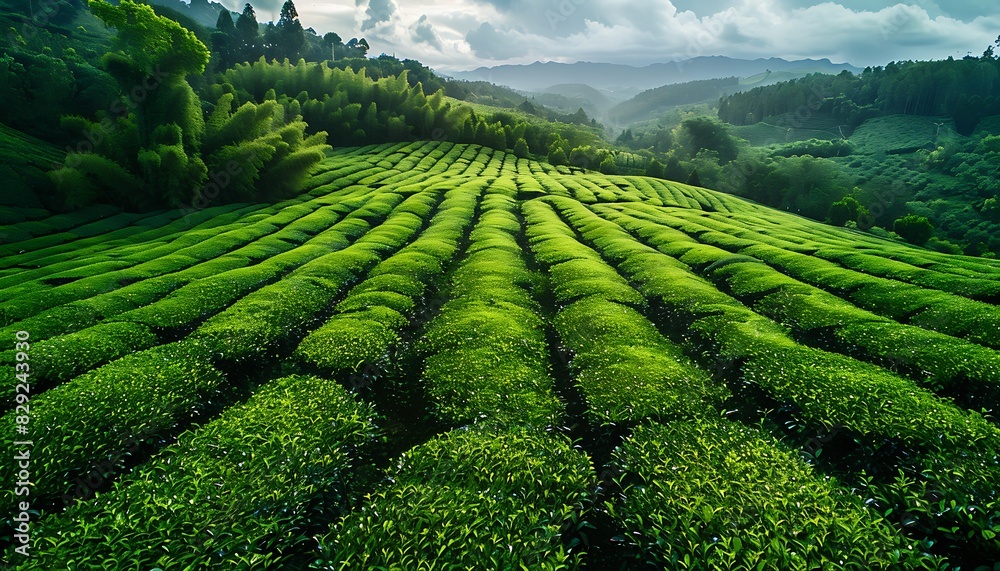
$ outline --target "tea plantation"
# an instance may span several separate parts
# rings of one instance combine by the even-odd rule
[[[36,210],[5,209],[0,259],[4,439],[31,439],[32,556],[17,557],[10,527],[19,499],[4,485],[4,560],[22,570],[322,569],[326,570],[991,569],[1000,561],[1000,428],[1000,262],[940,254],[813,222],[712,191],[650,178],[583,173],[472,145],[420,142],[342,149],[324,161],[305,194],[278,204],[236,204],[142,214],[93,209],[42,219]],[[17,380],[16,333],[28,332],[30,375]],[[23,380],[30,382],[30,412],[17,406]],[[14,461],[0,465],[4,483],[18,480]],[[28,413],[30,433],[16,438],[19,417]]]

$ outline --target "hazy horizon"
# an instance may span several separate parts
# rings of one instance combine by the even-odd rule
[[[835,63],[847,63],[861,68],[891,61],[960,58],[970,53],[977,56],[1000,35],[1000,14],[984,0],[957,0],[946,4],[928,0],[846,0],[818,2],[800,0],[734,1],[547,0],[539,3],[526,0],[351,0],[337,3],[297,2],[301,22],[321,34],[333,30],[345,38],[366,37],[374,54],[385,53],[418,60],[445,73],[506,64],[529,64],[536,61],[613,63],[637,66],[715,55],[736,58],[828,59]],[[276,19],[283,0],[258,0],[252,3],[261,21]],[[228,8],[239,11],[245,0],[222,0]]]
[[[657,62],[638,64],[586,60],[572,61],[548,61],[536,60],[532,62],[514,63],[500,63],[472,68],[465,70],[447,70],[457,72],[472,71],[484,67],[488,68],[504,66],[517,66],[526,67],[538,64],[543,64],[554,63],[566,65],[580,64],[613,65],[618,65],[632,67],[637,69],[641,69],[656,65],[673,63],[679,60],[668,60]],[[778,56],[745,58],[727,56],[716,54],[706,54],[702,56],[697,56],[690,58],[684,58],[680,61],[691,59],[704,58],[721,58],[730,57],[735,60],[743,60],[750,61],[776,59],[781,59],[789,62],[810,60],[818,62],[825,60],[829,61],[834,65],[855,65],[851,62],[843,61],[834,61],[827,58],[813,57],[815,58],[782,58]],[[863,68],[864,66],[854,66]]]

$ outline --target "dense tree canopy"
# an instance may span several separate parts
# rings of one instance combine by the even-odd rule
[[[814,74],[799,80],[755,89],[721,98],[718,115],[721,119],[735,125],[749,125],[774,117],[785,116],[789,125],[819,114],[831,116],[850,128],[855,128],[868,118],[888,114],[903,114],[953,117],[961,134],[970,134],[984,117],[1000,113],[1000,60],[986,56],[979,58],[952,59],[929,62],[892,62],[884,67],[868,67],[858,76],[846,71],[836,76]]]
[[[245,200],[266,195],[265,186],[277,195],[291,194],[328,143],[339,146],[421,139],[476,143],[510,151],[520,157],[546,157],[554,164],[632,175],[640,174],[689,182],[744,196],[765,204],[841,224],[890,227],[910,213],[926,218],[937,235],[927,246],[945,248],[939,238],[947,238],[972,255],[1000,252],[999,129],[986,127],[989,115],[1000,115],[1000,60],[994,51],[956,61],[891,63],[856,75],[814,76],[723,98],[717,115],[736,125],[771,117],[842,122],[841,139],[793,141],[767,148],[754,146],[734,135],[741,130],[713,118],[708,104],[686,107],[627,127],[612,147],[583,108],[566,116],[509,89],[482,82],[460,82],[442,78],[415,60],[366,56],[372,48],[366,40],[304,29],[292,0],[285,1],[275,22],[259,22],[253,6],[244,4],[241,14],[222,9],[211,32],[180,11],[127,0],[116,4],[94,0],[74,32],[55,20],[32,37],[9,34],[0,65],[1,122],[66,147],[71,154],[51,178],[68,203],[110,202],[138,209],[193,201],[211,175],[231,164],[241,165],[216,200]],[[936,137],[918,155],[875,156],[848,140],[852,128],[867,119],[893,113],[950,115],[958,132],[978,134],[965,140]],[[707,89],[731,84],[731,79],[648,92],[645,103],[655,108],[666,97],[697,97]],[[455,98],[506,110],[464,105]]]
[[[209,51],[194,33],[172,20],[157,16],[151,7],[128,0],[121,0],[117,6],[108,3],[103,0],[89,0],[92,13],[116,30],[114,44],[122,58],[117,61],[124,64],[133,76],[147,77],[157,74],[182,75],[203,73],[209,58]]]
[[[326,134],[305,137],[306,124],[294,116],[286,120],[285,109],[273,102],[248,103],[232,111],[233,95],[221,94],[206,126],[201,100],[186,80],[186,75],[202,73],[210,55],[206,47],[191,33],[172,20],[155,14],[150,7],[123,0],[116,6],[97,0],[91,3],[94,13],[117,31],[113,44],[118,50],[105,56],[105,64],[119,82],[129,113],[102,117],[98,123],[84,117],[65,117],[62,126],[77,137],[91,139],[90,147],[68,155],[64,165],[51,174],[57,189],[71,206],[103,201],[135,209],[188,204],[196,200],[210,175],[225,171],[228,183],[217,189],[224,201],[255,197],[255,189],[267,189],[260,198],[293,195],[309,168],[323,157]]]
[[[916,245],[922,246],[928,242],[933,234],[933,227],[930,221],[926,217],[910,214],[895,221],[894,226],[894,231],[907,241]]]

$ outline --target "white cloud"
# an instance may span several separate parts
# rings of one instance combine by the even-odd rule
[[[301,21],[319,32],[336,31],[343,37],[366,36],[374,53],[385,52],[418,59],[438,69],[457,70],[501,63],[530,63],[534,61],[599,61],[642,65],[704,55],[743,57],[828,58],[857,65],[883,65],[892,60],[935,59],[981,53],[995,39],[1000,27],[1000,17],[975,0],[845,0],[820,3],[802,0],[355,0],[353,7],[326,3],[298,4]],[[242,1],[225,0],[232,9],[242,7]]]
[[[360,32],[366,32],[371,31],[381,24],[391,22],[398,9],[393,0],[368,0],[366,5],[364,0],[356,0],[356,4],[359,8],[364,7],[364,12],[359,14],[360,20]]]
[[[418,43],[425,43],[440,50],[442,49],[442,45],[432,25],[428,20],[427,15],[422,15],[414,24],[409,27],[411,38]]]
[[[482,23],[479,28],[470,31],[466,36],[466,40],[475,55],[480,58],[494,60],[505,60],[522,57],[527,54],[527,45],[529,40],[525,35],[513,30],[502,31],[497,29],[490,23]]]

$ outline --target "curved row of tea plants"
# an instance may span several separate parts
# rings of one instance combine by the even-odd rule
[[[427,291],[429,281],[443,272],[445,266],[455,255],[459,248],[459,242],[472,222],[484,184],[478,181],[468,181],[447,192],[438,212],[430,220],[429,226],[410,244],[376,266],[366,280],[355,286],[337,306],[333,317],[303,340],[296,350],[297,358],[327,374],[335,375],[343,371],[357,371],[367,364],[375,364],[384,358],[392,344],[398,340],[400,330],[408,324],[417,304]],[[411,227],[420,228],[429,213],[406,220]]]
[[[899,443],[904,449],[905,483],[890,481],[875,491],[895,511],[913,514],[929,535],[944,534],[953,546],[983,554],[1000,553],[995,522],[1000,510],[995,491],[1000,483],[1000,429],[975,412],[965,412],[907,380],[871,364],[798,344],[778,324],[757,314],[677,262],[695,265],[706,263],[705,250],[696,243],[676,240],[675,230],[608,211],[606,220],[580,206],[574,212],[624,239],[630,230],[653,246],[645,255],[615,259],[646,295],[663,305],[668,321],[684,324],[693,347],[731,365],[724,369],[744,383],[759,387],[779,403],[791,403],[805,428],[824,435],[831,431],[851,433],[862,447],[883,448]],[[595,232],[588,236],[605,255],[614,256],[614,249]],[[940,496],[930,506],[924,497],[930,487]],[[859,481],[865,475],[854,472]]]
[[[300,196],[277,204],[216,205],[142,215],[93,208],[46,219],[34,211],[4,211],[0,268],[3,337],[30,332],[31,401],[33,556],[15,563],[25,570],[110,568],[353,569],[529,568],[849,569],[976,568],[1000,560],[1000,428],[986,411],[996,410],[1000,262],[948,256],[809,221],[712,191],[645,177],[608,176],[550,165],[471,145],[420,141],[337,150],[322,163]],[[5,404],[0,429],[16,434],[14,344],[0,348]],[[0,474],[14,482],[12,462]]]
[[[549,372],[548,348],[540,308],[531,291],[539,285],[538,276],[527,268],[517,240],[522,227],[515,214],[517,204],[511,191],[493,185],[483,200],[481,219],[471,234],[467,255],[452,277],[451,297],[428,326],[420,345],[426,356],[422,378],[436,417],[448,425],[459,425],[472,422],[490,425],[546,427],[557,426],[564,412],[564,405],[553,394],[554,381]]]
[[[182,434],[174,443],[93,501],[77,503],[64,513],[44,520],[37,531],[39,548],[22,569],[123,569],[172,568],[250,569],[283,568],[299,560],[311,540],[308,530],[319,520],[335,518],[344,508],[358,477],[361,449],[372,446],[377,436],[371,407],[355,401],[336,381],[294,376],[270,381],[245,403],[232,407],[210,423]]]

